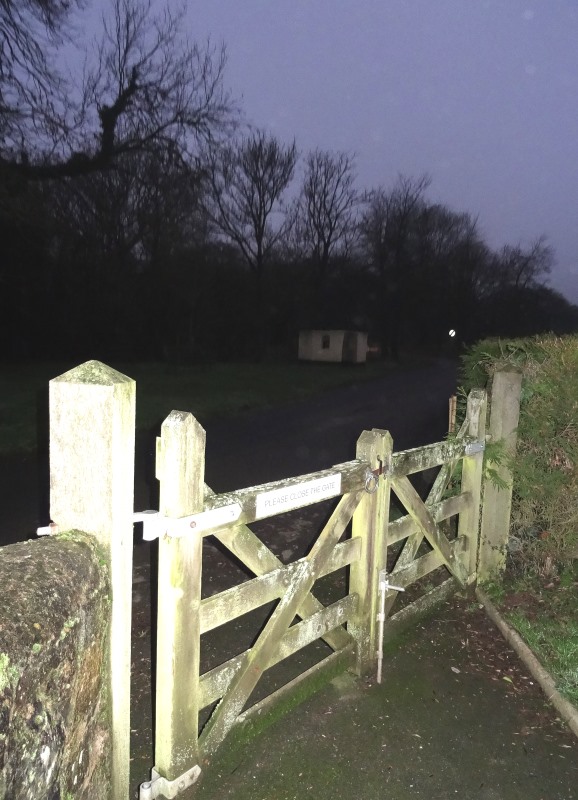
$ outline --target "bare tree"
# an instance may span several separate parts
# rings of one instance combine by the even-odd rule
[[[267,343],[268,310],[264,302],[264,282],[266,265],[287,235],[292,221],[284,208],[283,195],[293,177],[297,156],[296,142],[285,146],[274,137],[262,131],[255,131],[235,144],[210,151],[207,158],[206,178],[205,211],[214,231],[228,243],[233,244],[255,277],[252,316],[255,340],[255,352],[258,358],[264,354]]]
[[[202,235],[196,226],[198,220],[198,184],[180,160],[172,161],[165,149],[155,153],[139,152],[124,156],[115,168],[63,180],[44,182],[32,187],[46,198],[45,223],[49,225],[49,265],[54,268],[55,288],[52,301],[54,307],[71,308],[54,323],[54,335],[63,318],[75,320],[77,330],[91,330],[103,318],[109,320],[98,336],[102,347],[130,347],[159,353],[184,323],[183,314],[197,299],[191,289],[200,265],[191,268],[191,254]]]
[[[235,112],[231,99],[223,87],[225,52],[209,43],[202,47],[188,42],[182,35],[184,8],[175,14],[167,10],[160,16],[154,13],[150,0],[112,0],[111,15],[105,18],[103,32],[94,61],[88,61],[80,85],[66,85],[42,49],[41,37],[57,30],[64,13],[73,3],[62,0],[27,0],[17,13],[13,0],[1,2],[2,46],[13,54],[12,69],[0,71],[0,165],[34,180],[84,174],[108,167],[124,154],[166,146],[186,156],[194,155],[194,146],[201,140],[211,139],[223,128],[234,124]],[[34,21],[32,32],[24,36],[28,21]]]
[[[555,261],[554,251],[547,241],[546,236],[542,235],[536,239],[525,249],[519,244],[515,246],[507,245],[498,253],[496,263],[498,283],[504,286],[512,286],[518,289],[534,288],[542,284],[550,273]]]
[[[392,283],[396,283],[396,272],[402,268],[401,262],[408,247],[410,230],[418,212],[425,207],[424,195],[431,183],[431,179],[427,174],[416,178],[400,175],[392,190],[388,191],[382,188],[370,191],[365,198],[365,207],[361,223],[361,230],[366,250],[373,268],[382,278],[387,278]]]
[[[285,146],[274,137],[258,130],[235,144],[211,150],[207,159],[207,201],[204,209],[216,231],[237,247],[246,263],[260,282],[266,265],[274,250],[287,234],[291,221],[283,206],[283,195],[293,177],[297,158],[297,151],[295,143]]]
[[[3,151],[13,152],[21,147],[21,143],[41,128],[52,128],[55,122],[55,101],[62,99],[62,81],[50,57],[51,52],[66,38],[66,23],[72,7],[79,4],[70,0],[3,0],[0,4],[0,141]]]
[[[399,343],[402,336],[407,290],[411,270],[413,229],[420,212],[425,208],[424,194],[432,180],[426,175],[415,178],[400,175],[391,191],[379,188],[368,193],[365,198],[365,207],[360,224],[362,241],[371,268],[378,278],[377,291],[379,305],[380,337],[384,351],[397,358],[399,354]]]
[[[190,171],[180,161],[172,162],[166,150],[160,149],[156,152],[140,152],[125,156],[115,169],[91,173],[77,178],[44,184],[47,199],[51,204],[51,215],[54,221],[56,234],[54,248],[58,248],[60,239],[84,243],[86,253],[82,258],[82,268],[90,268],[86,261],[96,264],[101,272],[132,260],[143,268],[150,268],[151,264],[168,259],[174,251],[191,241],[192,225],[197,208],[197,188]]]
[[[357,210],[360,200],[359,194],[354,185],[355,179],[355,165],[353,156],[343,152],[334,153],[317,149],[307,155],[305,167],[305,173],[297,206],[296,238],[305,255],[312,260],[316,275],[317,282],[321,283],[326,277],[330,261],[334,254],[347,255],[357,235]]]
[[[442,204],[424,204],[411,227],[411,265],[407,277],[401,284],[401,292],[405,297],[404,306],[411,319],[412,330],[420,343],[440,343],[447,339],[447,333],[450,328],[457,330],[461,341],[470,341],[478,323],[478,311],[479,299],[491,254],[478,232],[477,219],[466,212],[456,212]]]

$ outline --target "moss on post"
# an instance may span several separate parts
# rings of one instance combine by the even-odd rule
[[[107,571],[102,566],[102,553],[93,537],[76,532],[0,548],[0,606],[3,610],[0,632],[0,797],[12,800],[27,800],[31,797],[73,797],[77,800],[110,800],[111,753],[106,680],[107,638],[110,602]]]
[[[484,482],[480,543],[478,565],[478,579],[483,582],[495,577],[504,570],[506,562],[506,551],[509,534],[512,501],[513,481],[510,465],[515,455],[520,407],[520,399],[522,375],[519,370],[506,369],[496,371],[492,382],[489,432],[492,442],[503,442],[506,459],[495,467],[499,481],[486,478]]]
[[[470,500],[466,508],[460,513],[458,525],[458,536],[464,543],[464,564],[467,576],[467,584],[473,583],[477,576],[477,562],[478,558],[481,496],[484,451],[481,449],[471,455],[466,455],[463,460],[461,489],[463,493],[469,493]],[[486,420],[486,392],[480,389],[473,389],[468,396],[467,405],[468,435],[484,448],[485,444]]]
[[[376,663],[378,635],[378,599],[380,571],[387,566],[387,536],[389,519],[390,487],[389,469],[392,456],[392,439],[388,431],[375,429],[362,433],[357,443],[356,458],[368,462],[371,470],[382,468],[385,473],[369,479],[372,484],[375,480],[376,488],[373,493],[366,492],[353,516],[352,537],[361,539],[361,558],[351,564],[349,592],[359,596],[358,614],[347,627],[357,642],[357,661],[356,670],[359,675],[368,673]]]
[[[202,566],[202,534],[192,528],[189,535],[179,538],[163,536],[159,542],[159,576],[157,647],[155,768],[166,780],[174,780],[199,763],[198,736],[201,580]],[[202,510],[204,495],[205,430],[189,412],[173,411],[163,423],[157,454],[157,476],[160,481],[160,511],[167,517],[182,517]]]

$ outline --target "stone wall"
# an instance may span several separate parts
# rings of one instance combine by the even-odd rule
[[[104,558],[93,538],[76,532],[0,547],[0,756],[0,800],[104,800],[110,797],[111,753],[109,712],[107,694],[107,669],[106,636],[109,617],[109,591]]]

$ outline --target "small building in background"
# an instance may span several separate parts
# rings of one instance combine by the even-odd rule
[[[339,330],[302,330],[299,335],[299,343],[298,356],[299,360],[304,360],[321,362],[348,363],[363,363],[367,360],[368,344],[368,336],[367,332]]]

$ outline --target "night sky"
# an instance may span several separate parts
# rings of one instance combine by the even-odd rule
[[[508,243],[525,245],[545,233],[558,258],[549,284],[578,303],[578,4],[573,0],[543,0],[536,2],[513,0],[187,0],[188,33],[193,40],[224,42],[228,52],[227,84],[238,97],[248,120],[287,141],[295,137],[301,153],[315,147],[356,153],[360,188],[391,187],[399,173],[411,176],[429,173],[433,179],[427,197],[478,217],[480,232],[494,249]]]

